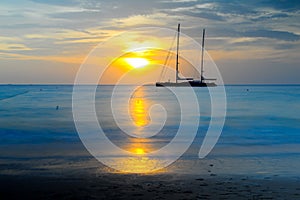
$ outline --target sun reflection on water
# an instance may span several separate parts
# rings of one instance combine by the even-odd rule
[[[143,90],[139,88],[139,89],[136,90],[129,102],[130,106],[129,107],[129,111],[135,126],[140,127],[146,126],[150,123],[150,119],[148,114],[149,104],[148,100],[145,98],[144,97],[145,95]]]
[[[139,156],[135,157],[120,158],[117,162],[114,162],[112,166],[116,167],[116,169],[122,169],[116,173],[152,173],[150,174],[160,173],[164,171],[166,171],[166,169],[160,169],[162,164],[161,165],[161,161],[144,156]]]
[[[147,90],[143,87],[138,87],[134,92],[131,97],[129,101],[129,109],[128,111],[132,120],[134,128],[131,131],[135,133],[136,137],[131,137],[129,141],[123,148],[127,150],[133,154],[129,157],[121,157],[117,159],[116,158],[117,162],[113,163],[117,166],[123,170],[120,171],[127,173],[146,173],[153,172],[153,170],[157,169],[161,162],[155,158],[150,158],[147,154],[155,150],[153,140],[150,138],[145,138],[139,137],[145,130],[146,126],[150,125],[151,121],[150,119],[149,112],[150,106],[154,103],[151,99],[146,97],[147,95]]]
[[[123,113],[127,112],[126,120],[120,122],[126,126],[127,136],[120,141],[119,147],[127,152],[126,154],[119,154],[119,152],[111,152],[112,156],[108,156],[106,162],[108,165],[122,173],[158,173],[162,172],[162,167],[166,165],[172,158],[167,156],[164,154],[157,155],[153,153],[168,144],[169,138],[165,137],[164,132],[159,131],[163,129],[157,129],[165,117],[159,109],[157,112],[153,106],[158,104],[164,107],[169,108],[173,106],[172,102],[167,104],[163,101],[161,101],[160,93],[153,93],[153,88],[143,86],[135,88],[134,92],[131,94],[129,100],[122,100],[122,97],[117,105],[119,109],[118,112]],[[171,111],[176,110],[172,107]],[[123,91],[128,93],[128,90]],[[149,111],[153,109],[151,113]],[[175,115],[170,116],[174,117]]]

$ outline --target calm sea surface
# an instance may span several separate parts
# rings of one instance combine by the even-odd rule
[[[168,169],[177,172],[185,172],[189,170],[193,172],[211,171],[208,164],[214,164],[214,173],[224,173],[243,174],[247,173],[260,174],[295,175],[299,174],[300,160],[300,86],[248,86],[226,86],[227,104],[227,112],[225,124],[219,141],[211,153],[204,159],[198,159],[198,152],[205,134],[209,125],[211,112],[211,105],[208,91],[204,88],[195,88],[200,109],[200,115],[191,117],[198,117],[200,121],[198,130],[195,140],[180,160]],[[0,148],[23,146],[54,144],[65,144],[66,150],[70,144],[81,144],[74,124],[72,110],[72,86],[58,85],[0,85]],[[174,94],[164,88],[157,88],[150,86],[141,87],[134,92],[128,100],[125,96],[134,86],[123,86],[122,93],[118,95],[118,103],[114,107],[114,112],[110,109],[113,86],[98,86],[96,94],[95,110],[100,124],[107,137],[116,145],[123,149],[140,154],[147,153],[160,148],[169,143],[175,136],[181,120],[180,105]],[[167,114],[166,122],[160,131],[155,135],[151,135],[164,119],[163,109],[153,110],[149,113],[150,107],[156,104],[160,104]],[[112,112],[119,115],[118,126],[112,115]],[[119,126],[124,127],[131,135],[127,135]],[[1,159],[9,156],[2,153]],[[146,138],[138,138],[147,135],[152,137]],[[146,127],[152,123],[152,128]]]

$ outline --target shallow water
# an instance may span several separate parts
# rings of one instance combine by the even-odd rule
[[[198,152],[209,124],[211,111],[208,90],[204,88],[195,88],[200,108],[200,116],[189,116],[191,120],[187,126],[192,126],[194,117],[200,118],[199,128],[194,142],[179,161],[167,168],[170,171],[184,173],[199,173],[206,172],[240,174],[250,173],[255,174],[266,174],[297,175],[300,164],[300,86],[226,86],[227,104],[227,111],[226,120],[221,136],[212,152],[204,159],[198,159]],[[0,146],[7,148],[25,145],[29,148],[34,145],[57,144],[62,143],[66,146],[81,143],[74,124],[72,112],[72,86],[58,85],[0,85]],[[157,88],[149,86],[140,88],[134,92],[130,99],[124,99],[133,86],[124,86],[114,106],[115,112],[119,114],[118,126],[112,116],[110,96],[112,92],[113,86],[101,86],[97,88],[95,109],[100,124],[108,138],[118,147],[137,154],[144,154],[161,148],[169,143],[175,136],[181,119],[179,103],[171,92],[163,88]],[[164,125],[160,131],[161,123],[164,119],[164,111],[158,107],[153,107],[149,114],[149,109],[156,104],[162,104],[168,116]],[[156,135],[152,135],[156,130],[160,130]],[[26,155],[26,151],[22,150],[23,155]],[[184,93],[184,89],[178,92]],[[123,126],[123,132],[119,127]],[[126,131],[131,135],[127,136]],[[10,155],[14,154],[13,149]]]

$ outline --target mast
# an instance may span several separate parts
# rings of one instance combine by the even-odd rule
[[[202,84],[203,81],[204,76],[203,78],[204,69],[203,71],[204,57],[204,43],[205,33],[205,29],[203,29],[202,42],[201,58],[201,70],[200,81]]]
[[[178,77],[179,71],[178,72],[179,60],[179,43],[180,29],[180,23],[178,24],[177,37],[177,44],[176,59],[176,84],[178,81],[178,79],[179,75]]]

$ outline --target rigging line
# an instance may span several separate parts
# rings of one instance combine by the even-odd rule
[[[161,80],[165,75],[166,71],[166,67],[168,63],[170,57],[171,51],[173,48],[176,36],[176,33],[173,38],[172,43],[168,51],[168,54],[166,58],[164,63],[163,68],[159,77],[159,80],[157,81],[161,81]]]
[[[167,71],[166,69],[169,64],[167,63],[170,61],[170,57],[171,59],[173,55],[169,50],[169,54],[167,60],[168,58],[167,62],[164,63],[164,69],[162,75],[161,79],[162,78],[164,78]]]
[[[175,33],[173,38],[172,43],[168,51],[168,53],[164,63],[163,68],[160,74],[158,81],[162,81],[161,80],[165,75],[166,71],[166,67],[168,63],[171,53],[171,51],[173,48],[175,42],[176,36],[177,33]]]

